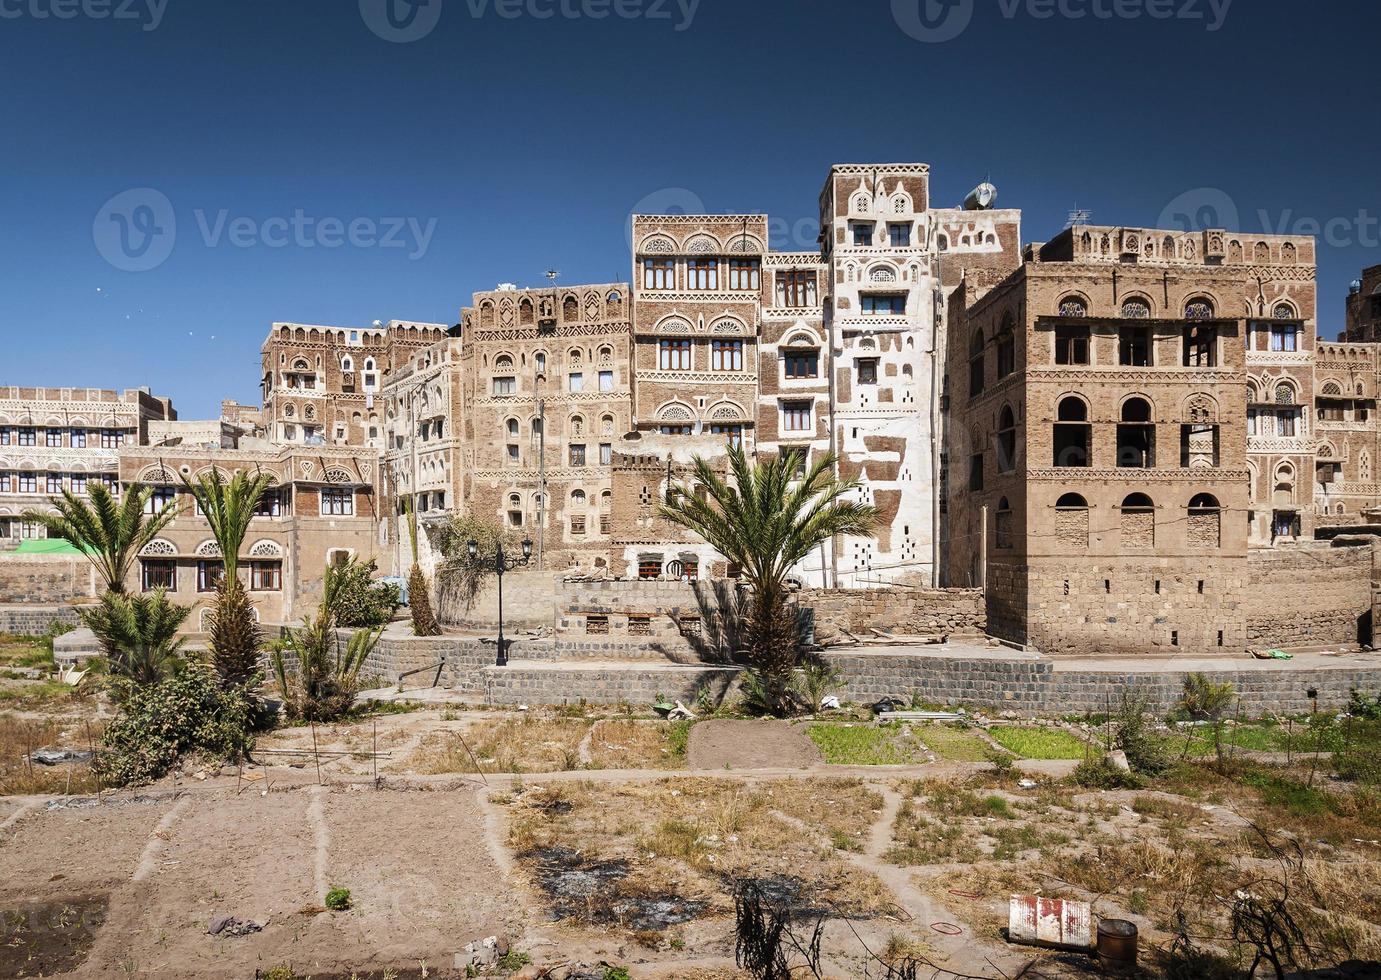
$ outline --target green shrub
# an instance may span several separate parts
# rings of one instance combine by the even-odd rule
[[[365,562],[352,559],[337,571],[340,578],[337,613],[338,625],[349,628],[379,626],[389,623],[401,602],[401,589],[396,583],[374,582],[373,577],[377,572],[377,563],[372,560]]]
[[[511,949],[499,959],[497,965],[499,969],[511,973],[516,972],[531,963],[531,958],[528,953]]]
[[[1381,720],[1368,720],[1350,719],[1344,727],[1343,743],[1333,756],[1334,766],[1339,776],[1345,780],[1370,784],[1381,784]]]
[[[1120,706],[1114,715],[1115,747],[1122,749],[1133,772],[1141,775],[1154,776],[1162,774],[1171,768],[1174,762],[1168,750],[1165,739],[1154,732],[1149,715],[1147,698],[1143,696],[1131,697],[1124,690]]]
[[[1347,713],[1355,717],[1368,720],[1381,720],[1381,692],[1371,698],[1356,689],[1351,691]]]
[[[1144,782],[1134,773],[1126,772],[1114,764],[1107,755],[1099,755],[1087,759],[1077,765],[1071,776],[1072,780],[1081,787],[1093,789],[1131,789],[1140,788]]]
[[[326,909],[334,911],[348,911],[352,906],[351,892],[348,888],[332,887],[326,894],[324,902]]]
[[[620,967],[610,967],[605,970],[602,980],[631,980],[630,975],[626,968]]]
[[[248,752],[253,746],[254,704],[247,691],[239,688],[223,689],[209,670],[198,664],[188,664],[163,681],[143,686],[129,685],[118,716],[107,727],[101,740],[105,749],[95,760],[96,771],[106,782],[121,785],[151,781],[164,776],[184,753],[199,751],[226,760]]]

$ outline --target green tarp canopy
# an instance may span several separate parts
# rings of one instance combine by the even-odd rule
[[[13,554],[36,554],[81,556],[82,552],[65,540],[61,539],[41,539],[37,540],[23,540]]]

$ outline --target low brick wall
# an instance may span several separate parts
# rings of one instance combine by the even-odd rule
[[[1133,696],[1145,696],[1155,711],[1170,711],[1178,702],[1189,670],[1122,672],[1114,670],[1058,670],[1050,659],[949,658],[945,657],[825,652],[824,658],[841,672],[846,682],[844,697],[860,703],[888,696],[907,698],[916,693],[928,701],[1012,710],[1029,714],[1102,712],[1119,704],[1124,691]],[[1347,704],[1351,690],[1381,692],[1381,659],[1378,655],[1375,667],[1342,666],[1308,670],[1293,667],[1203,670],[1214,682],[1231,682],[1241,698],[1244,713],[1254,717],[1270,713],[1296,713],[1312,710],[1306,690],[1317,689],[1319,708],[1341,708]]]
[[[80,619],[77,607],[69,605],[0,605],[0,632],[15,635],[41,635],[47,632],[52,623],[57,622],[73,626],[80,625]]]

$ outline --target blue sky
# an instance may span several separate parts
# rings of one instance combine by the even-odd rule
[[[1376,89],[1374,69],[1349,39],[1381,34],[1378,4],[1238,0],[538,0],[308,0],[0,0],[0,51],[9,81],[0,139],[0,311],[6,323],[0,383],[150,387],[172,397],[184,419],[215,414],[221,396],[257,400],[258,345],[275,319],[358,326],[389,317],[453,323],[471,291],[507,281],[534,286],[554,267],[568,283],[627,278],[626,216],[634,207],[768,213],[779,219],[777,247],[810,247],[819,186],[831,161],[921,160],[931,163],[935,203],[953,204],[986,175],[1000,187],[1000,205],[1023,208],[1026,239],[1051,237],[1078,206],[1100,223],[1155,224],[1164,213],[1212,210],[1247,231],[1320,231],[1320,331],[1340,330],[1347,282],[1379,261],[1381,132],[1368,110]]]

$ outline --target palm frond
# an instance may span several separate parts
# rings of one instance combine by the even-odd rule
[[[50,538],[66,540],[85,555],[105,582],[108,592],[122,593],[131,567],[137,555],[175,519],[179,511],[178,504],[171,502],[153,514],[144,513],[152,491],[141,485],[132,485],[119,501],[102,482],[89,485],[86,500],[65,489],[61,496],[49,499],[58,513],[28,511],[23,516],[24,520],[44,526]]]

